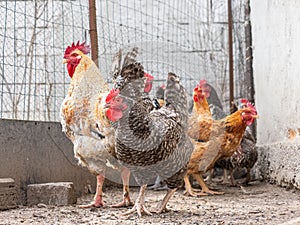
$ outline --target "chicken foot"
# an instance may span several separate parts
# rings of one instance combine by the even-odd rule
[[[141,217],[143,212],[148,215],[152,215],[152,214],[145,206],[145,191],[147,187],[147,184],[141,186],[139,194],[132,209],[131,209],[126,212],[122,214],[122,216],[126,216],[135,213],[133,212],[137,212],[139,217]]]
[[[204,181],[202,176],[201,175],[197,173],[198,174],[193,174],[193,176],[197,181],[201,187],[202,189],[200,193],[198,194],[197,192],[197,195],[208,195],[206,194],[217,195],[224,194],[224,192],[219,192],[210,190]]]
[[[98,175],[97,176],[97,184],[96,191],[93,202],[89,203],[91,204],[83,205],[78,206],[81,208],[85,208],[100,207],[105,205],[102,198],[103,193],[102,189],[105,177],[104,174],[100,174]]]
[[[203,196],[209,195],[208,194],[200,192],[202,191],[200,190],[193,189],[190,183],[188,175],[187,174],[184,178],[185,188],[184,195],[195,197],[200,196],[198,195]],[[196,193],[199,192],[201,193]]]
[[[169,189],[167,193],[161,203],[157,210],[156,209],[155,213],[161,214],[159,213],[166,212],[169,210],[166,207],[167,204],[170,199],[174,194],[176,192],[177,188],[173,188],[175,189]]]
[[[129,184],[130,172],[127,168],[123,167],[121,171],[121,175],[123,184],[123,200],[119,203],[113,205],[110,207],[117,207],[115,208],[122,207],[126,207],[134,205],[130,198],[129,193]]]

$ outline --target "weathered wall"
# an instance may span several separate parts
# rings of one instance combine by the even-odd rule
[[[300,78],[299,74],[300,68],[299,60],[300,56],[299,46],[300,40],[300,1],[294,0],[289,1],[281,0],[267,0],[263,1],[255,0],[251,0],[251,16],[254,52],[253,57],[254,77],[256,106],[258,110],[260,117],[257,122],[257,139],[261,155],[259,162],[261,168],[262,176],[275,182],[281,185],[293,185],[300,188],[300,98]],[[288,138],[289,129],[292,135]]]
[[[95,189],[95,176],[91,175],[89,171],[79,166],[78,165],[73,155],[73,148],[72,144],[61,131],[61,127],[59,123],[38,122],[7,120],[0,120],[0,178],[9,177],[13,178],[16,183],[20,203],[25,204],[25,199],[26,187],[28,184],[49,182],[73,182],[77,194],[80,195],[87,191],[89,184],[94,191]]]

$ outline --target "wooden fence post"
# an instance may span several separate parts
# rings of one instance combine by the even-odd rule
[[[95,0],[89,0],[89,22],[90,28],[89,33],[90,31],[91,49],[91,53],[92,59],[97,66],[98,66],[98,37],[97,32],[96,9],[96,5]]]

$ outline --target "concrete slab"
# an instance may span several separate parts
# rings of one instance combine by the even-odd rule
[[[28,185],[27,190],[27,204],[31,206],[32,205],[36,205],[40,203],[42,203],[48,205],[55,205],[60,206],[72,204],[75,204],[77,200],[76,194],[74,188],[74,186],[72,182],[57,182],[53,183],[33,184]]]
[[[11,178],[0,178],[0,210],[5,210],[9,209],[16,208],[17,204],[17,198],[16,194],[15,183],[13,179]]]
[[[257,174],[261,179],[266,180],[272,183],[276,183],[278,185],[289,188],[295,188],[300,189],[300,144],[287,142],[277,143],[270,145],[262,145],[258,146],[259,151],[259,155],[256,167]]]
[[[73,183],[78,196],[95,191],[96,179],[87,169],[80,166],[74,157],[73,149],[73,145],[62,132],[60,123],[48,122],[24,121],[0,119],[0,177],[9,177],[14,179],[17,193],[17,204],[26,204],[26,189],[28,184],[69,181]]]

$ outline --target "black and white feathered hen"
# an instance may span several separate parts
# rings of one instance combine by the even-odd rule
[[[115,136],[116,142],[116,156],[120,163],[130,169],[137,183],[141,186],[139,195],[133,208],[123,215],[128,215],[136,211],[140,217],[142,213],[151,214],[149,210],[144,205],[145,191],[147,184],[152,181],[159,175],[167,184],[169,189],[156,213],[162,213],[166,208],[167,203],[176,190],[183,182],[183,178],[186,172],[186,168],[193,150],[193,146],[189,138],[186,133],[188,116],[187,105],[187,95],[185,89],[180,83],[178,77],[172,73],[168,73],[167,83],[165,91],[165,104],[158,110],[152,108],[144,92],[145,74],[143,67],[141,64],[133,60],[130,64],[124,66],[116,77],[118,81],[116,88],[120,91],[119,96],[128,107],[123,111],[123,115],[117,123]]]

